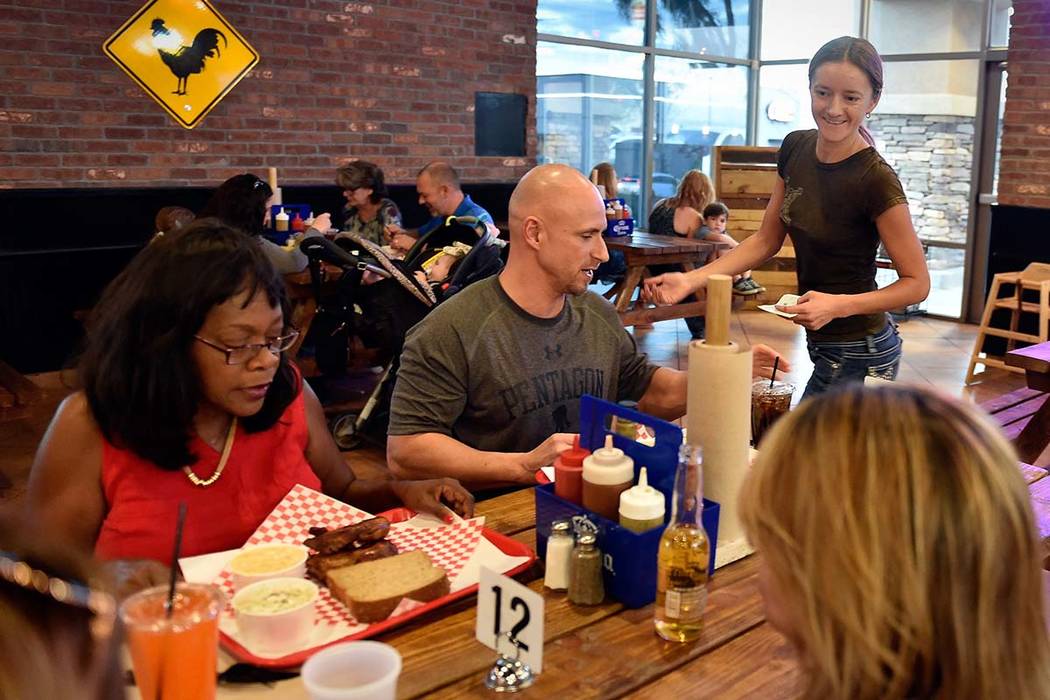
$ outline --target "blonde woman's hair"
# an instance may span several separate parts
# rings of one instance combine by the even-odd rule
[[[770,571],[769,583],[790,620],[786,633],[798,647],[806,671],[806,698],[1050,698],[1050,645],[1045,627],[1039,542],[1025,484],[1013,450],[995,427],[972,407],[918,388],[864,388],[858,383],[804,402],[769,432],[740,496],[742,521]]]
[[[701,213],[707,205],[716,199],[716,194],[710,178],[702,172],[694,169],[687,172],[679,184],[676,194],[666,200],[666,205],[674,209],[681,207],[690,207]]]
[[[590,177],[593,184],[603,186],[606,193],[606,198],[612,199],[618,197],[618,181],[616,172],[614,166],[608,162],[603,162],[598,164],[592,169]]]

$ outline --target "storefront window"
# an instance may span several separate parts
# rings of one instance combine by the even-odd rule
[[[761,59],[766,60],[810,58],[820,46],[830,40],[843,35],[857,36],[860,29],[860,0],[838,0],[834,3],[823,0],[764,0],[762,4],[762,22]]]
[[[657,7],[658,18],[657,23],[656,47],[701,54],[741,58],[748,58],[750,34],[750,10],[748,0],[661,0]],[[616,0],[618,5],[631,4],[624,0]]]
[[[796,65],[763,66],[760,73],[757,132],[756,144],[762,146],[779,146],[785,136],[795,130],[816,128],[811,114],[808,78],[808,67],[805,63]]]
[[[537,126],[539,163],[566,163],[586,174],[597,162],[608,161],[616,164],[620,178],[639,175],[635,172],[620,172],[620,162],[628,163],[622,155],[642,140],[642,54],[543,42],[537,46]]]
[[[872,0],[869,19],[870,29],[870,40],[881,54],[958,52],[963,51],[974,51],[980,49],[985,3],[968,0]]]
[[[645,0],[539,0],[537,7],[537,32],[590,40],[633,45],[643,44],[646,11]]]
[[[654,172],[651,203],[672,194],[683,175],[690,169],[699,169],[709,174],[712,149],[719,145],[742,145],[746,143],[747,68],[743,67],[659,56],[656,63]]]
[[[992,4],[992,9],[989,42],[990,46],[995,47],[1004,47],[1008,46],[1010,24],[1013,12],[1012,4],[1011,0],[991,0]]]

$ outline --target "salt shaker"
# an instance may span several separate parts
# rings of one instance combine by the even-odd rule
[[[591,533],[584,533],[578,537],[576,546],[573,550],[570,568],[568,595],[570,602],[580,605],[598,605],[604,600],[604,589],[602,575],[602,565],[601,554],[596,545],[596,536]]]
[[[545,574],[544,585],[553,590],[567,590],[569,583],[569,573],[573,547],[573,539],[570,522],[566,520],[557,520],[552,523],[550,536],[547,543]]]

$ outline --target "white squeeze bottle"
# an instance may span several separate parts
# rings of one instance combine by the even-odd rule
[[[289,216],[282,207],[275,218],[275,230],[279,232],[287,232],[289,229]]]
[[[636,533],[640,533],[663,526],[665,511],[665,498],[662,493],[648,484],[646,467],[641,467],[638,484],[626,490],[620,495],[619,510],[619,521],[621,526]]]
[[[621,493],[632,486],[634,479],[634,461],[620,449],[612,446],[613,435],[606,435],[605,446],[596,450],[583,461],[582,481],[582,503],[585,508],[615,522],[618,520],[618,512]]]
[[[311,210],[308,217],[304,222],[305,227],[308,228],[313,225],[315,217],[313,211]]]

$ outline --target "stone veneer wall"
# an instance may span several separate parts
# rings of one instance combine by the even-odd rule
[[[868,123],[883,156],[896,171],[907,194],[915,228],[921,238],[965,243],[970,195],[974,130],[974,118],[944,115],[913,115],[873,114]]]

